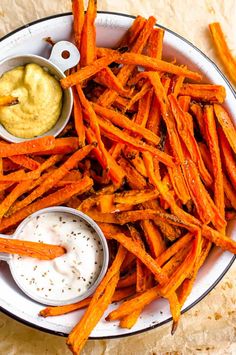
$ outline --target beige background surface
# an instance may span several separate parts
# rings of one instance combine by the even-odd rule
[[[204,300],[182,317],[180,325],[175,335],[171,338],[169,325],[165,326],[142,335],[117,340],[101,341],[88,341],[82,355],[146,355],[179,354],[236,354],[236,285],[234,281],[236,277],[236,263],[223,280]],[[140,14],[144,16],[155,15],[159,23],[181,34],[201,49],[210,57],[219,64],[213,49],[207,27],[210,22],[217,21],[221,22],[226,33],[228,42],[232,51],[236,56],[236,0],[98,0],[98,10],[104,10],[122,12],[134,15]],[[13,355],[65,355],[70,354],[65,345],[65,339],[39,332],[22,325],[2,314],[0,318],[0,354]],[[39,18],[63,12],[70,11],[70,0],[0,0],[0,37],[12,30],[24,24]]]

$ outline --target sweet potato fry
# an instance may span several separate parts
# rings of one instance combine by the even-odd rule
[[[222,159],[226,169],[228,175],[231,182],[234,187],[236,186],[236,162],[233,153],[229,144],[222,129],[219,127],[218,126],[219,141],[222,154]]]
[[[122,158],[121,157],[118,161],[119,164],[123,169],[126,173],[126,177],[129,185],[132,189],[143,189],[146,187],[147,183],[145,179],[126,159]]]
[[[106,108],[103,107],[94,103],[92,105],[96,113],[101,116],[109,120],[114,124],[122,128],[124,128],[134,133],[136,133],[140,135],[149,141],[155,144],[158,144],[160,140],[158,136],[150,131],[144,127],[140,127],[139,123],[134,122],[130,123],[132,122],[125,116],[113,110]]]
[[[203,111],[201,105],[197,103],[195,103],[190,106],[190,109],[193,113],[197,121],[200,131],[202,138],[204,138],[204,140],[206,140],[205,127],[203,115]]]
[[[176,99],[173,95],[169,95],[169,99],[173,115],[175,118],[177,124],[177,128],[183,142],[187,148],[192,159],[197,165],[202,178],[208,187],[212,182],[212,179],[209,173],[206,168],[201,156],[200,151],[192,131],[189,128],[189,126],[187,122],[185,114],[180,107]]]
[[[146,126],[147,130],[148,129],[157,135],[159,134],[161,118],[161,116],[159,104],[156,95],[153,95],[151,106],[152,108],[150,111]]]
[[[196,100],[200,100],[209,102],[214,103],[223,103],[225,99],[226,95],[226,92],[224,87],[219,85],[197,84],[184,83],[180,90],[180,95],[187,95]]]
[[[16,211],[21,209],[28,205],[48,191],[60,181],[68,172],[74,168],[75,168],[79,161],[85,158],[90,152],[93,148],[93,146],[91,145],[87,145],[74,153],[71,157],[66,160],[64,164],[50,174],[48,178],[43,181],[42,184],[23,200],[18,202],[14,210]]]
[[[191,97],[189,96],[181,96],[178,98],[178,102],[181,108],[184,112],[188,112],[190,108]]]
[[[35,160],[31,158],[26,155],[17,155],[9,157],[9,159],[20,166],[21,166],[25,168],[30,170],[34,170],[38,168],[39,168],[40,164]]]
[[[166,276],[162,271],[158,265],[151,256],[147,253],[134,242],[124,234],[122,233],[118,233],[116,234],[110,235],[111,238],[116,240],[128,250],[139,258],[148,269],[153,273],[155,277],[159,282],[161,284],[165,283],[168,280]]]
[[[143,230],[145,237],[145,238],[150,249],[151,256],[156,259],[165,249],[165,244],[160,232],[159,233],[158,227],[154,225],[152,221],[144,220],[145,221],[141,221],[141,226]]]
[[[137,114],[135,118],[135,123],[139,125],[144,128],[145,128],[149,116],[151,105],[152,96],[153,94],[152,90],[151,88],[139,101]]]
[[[138,309],[136,310],[130,314],[126,316],[121,319],[119,325],[121,328],[125,328],[130,329],[134,326],[143,310],[144,309]]]
[[[77,91],[73,86],[74,109],[74,116],[75,128],[79,139],[79,143],[80,147],[83,147],[85,144],[85,130],[83,122],[83,117],[81,105],[79,99],[77,92]]]
[[[194,266],[194,264],[197,258],[200,253],[201,243],[201,231],[199,230],[194,237],[194,241],[191,249],[187,256],[183,262],[176,270],[170,279],[168,283],[161,288],[161,291],[162,295],[169,297],[182,283],[186,277],[187,276],[189,275],[192,270]]]
[[[155,199],[159,196],[159,192],[156,190],[131,190],[131,191],[119,193],[116,193],[114,196],[114,201],[115,203],[126,204],[135,205],[139,204]]]
[[[90,305],[84,315],[78,324],[74,328],[70,334],[67,340],[67,344],[71,350],[75,354],[79,354],[88,338],[92,330],[96,325],[111,302],[112,300],[119,277],[119,274],[115,274],[117,275],[113,276],[109,283],[105,289],[103,294],[97,302],[94,308],[90,310]],[[90,304],[91,306],[92,300]]]
[[[221,160],[219,146],[218,137],[217,133],[215,120],[214,115],[213,106],[206,105],[204,109],[204,115],[205,129],[207,140],[208,147],[210,151],[213,168],[214,182],[214,200],[216,205],[219,210],[222,217],[224,218],[224,207],[225,209],[224,200],[224,193],[223,180]]]
[[[125,112],[130,110],[136,102],[138,102],[150,89],[150,85],[147,81],[142,87],[141,90],[136,93],[125,106],[122,111]]]
[[[119,48],[121,48],[125,46],[127,46],[131,47],[134,42],[136,41],[138,36],[143,28],[145,23],[146,23],[146,19],[139,15],[138,15],[133,22],[132,26],[127,31],[119,44]]]
[[[73,0],[72,3],[72,11],[74,20],[73,22],[73,26],[75,43],[78,49],[80,49],[80,45],[81,37],[84,21],[84,5],[83,1],[77,0]]]
[[[155,28],[151,33],[147,43],[147,49],[146,47],[147,55],[147,56],[158,59],[161,59],[162,57],[163,43],[164,34],[164,30],[160,28]]]
[[[9,209],[12,205],[17,199],[19,197],[27,191],[29,191],[28,190],[32,184],[32,180],[27,180],[22,182],[21,182],[13,188],[13,189],[5,198],[0,204],[0,220],[1,220],[3,216],[7,213]]]
[[[181,76],[185,76],[187,78],[198,81],[202,80],[202,75],[196,72],[194,72],[171,63],[158,59],[149,57],[141,54],[135,53],[130,52],[130,53],[126,52],[114,60],[118,63],[122,64],[131,65],[136,65],[141,66],[150,70],[156,71],[160,71]],[[223,86],[219,88],[222,88],[219,97],[223,97],[225,95]],[[181,88],[180,94],[185,95],[190,95],[189,93],[185,93]],[[217,97],[212,95],[218,94],[218,90],[217,92],[212,94],[210,91],[211,97]],[[142,73],[139,73],[137,79],[142,77]],[[97,52],[99,57],[100,48],[98,48]],[[114,52],[114,55],[116,52],[111,50],[110,51],[111,55]],[[204,98],[209,97],[205,94]],[[199,97],[202,98],[202,96]],[[218,87],[217,88],[219,91]],[[213,89],[208,89],[211,90]]]
[[[84,17],[84,21],[82,30],[81,35],[80,51],[81,55],[80,63],[81,67],[92,64],[96,58],[96,36],[95,21],[97,9],[97,1],[95,0],[89,0],[87,9],[86,13]]]
[[[17,97],[9,96],[0,96],[0,107],[7,106],[15,105],[19,103],[18,99]]]
[[[131,52],[136,53],[141,53],[144,48],[156,22],[155,18],[151,16],[145,23],[141,31],[140,32],[138,37],[131,49]],[[116,100],[118,95],[115,91],[107,89],[102,95],[101,95],[98,101],[98,102],[101,106],[108,107]],[[121,69],[117,76],[120,81],[124,86],[126,84],[131,74],[135,68],[135,67],[134,63],[133,65],[124,65]],[[99,57],[99,53],[100,49],[97,49],[97,53]],[[115,53],[111,52],[111,56],[113,57]],[[116,57],[114,61],[117,61]]]
[[[136,284],[137,275],[136,272],[132,272],[134,273],[129,274],[126,276],[120,279],[117,285],[117,288],[123,289],[124,287],[124,289],[130,287],[128,286],[132,286]]]
[[[92,299],[92,297],[89,297],[85,299],[74,304],[52,307],[48,307],[40,311],[39,315],[43,317],[57,316],[67,314],[80,309],[87,307]],[[112,298],[112,302],[117,302],[122,300],[134,294],[135,290],[135,289],[132,285],[131,287],[127,287],[119,290],[116,290]]]
[[[72,74],[71,74],[65,78],[61,79],[61,86],[65,89],[66,89],[73,86],[77,84],[80,84],[84,81],[90,78],[101,70],[106,67],[110,64],[115,61],[120,57],[120,53],[115,53],[117,54],[107,57],[103,57],[98,59],[91,64],[85,67],[80,69],[76,72]]]
[[[121,245],[116,256],[116,257],[111,266],[108,270],[104,278],[96,290],[89,305],[89,306],[80,321],[75,327],[70,334],[68,340],[68,345],[72,348],[74,352],[78,353],[81,349],[90,333],[93,328],[99,320],[108,306],[111,302],[116,287],[119,279],[119,273],[120,267],[126,255],[125,249]]]
[[[59,138],[55,139],[55,145],[53,149],[48,149],[44,151],[40,151],[36,153],[33,154],[36,155],[49,155],[62,154],[66,154],[71,153],[79,149],[79,139],[75,137],[68,137],[64,138]]]
[[[126,301],[120,305],[117,309],[111,312],[106,318],[106,320],[111,321],[121,319],[131,313],[137,310],[138,309],[143,308],[161,296],[160,290],[160,286],[156,286],[150,289],[149,289],[140,295],[138,295],[134,297],[130,300]]]
[[[186,235],[179,239],[173,244],[159,255],[156,260],[159,265],[161,266],[166,262],[174,255],[185,246],[190,242],[193,237],[192,233],[187,233]]]
[[[231,147],[235,154],[236,154],[236,130],[229,115],[222,105],[214,104],[214,111],[216,116],[218,120]]]
[[[101,127],[102,132],[106,132],[102,134],[104,134],[112,140],[119,142],[125,143],[139,151],[147,151],[151,153],[153,156],[159,157],[157,158],[164,164],[168,166],[173,166],[173,161],[172,157],[158,149],[154,147],[143,142],[141,142],[137,139],[132,137],[125,132],[116,127],[106,120],[104,120],[98,117],[99,126]]]
[[[52,136],[45,136],[47,137],[37,138],[33,140],[17,143],[7,144],[1,145],[0,153],[0,157],[9,157],[17,155],[31,154],[34,153],[41,151],[45,151],[54,148],[55,144],[55,138]]]
[[[235,82],[236,82],[236,62],[226,42],[220,23],[216,22],[217,23],[213,23],[209,24],[209,28],[212,35],[213,41],[220,58],[224,65],[228,73],[230,78]]]
[[[17,254],[22,256],[26,256],[43,260],[52,260],[66,253],[65,249],[61,246],[35,242],[15,239],[0,238],[0,252],[13,254]]]
[[[1,232],[5,231],[11,227],[15,226],[18,223],[31,214],[43,208],[49,207],[51,206],[63,204],[65,201],[69,200],[72,196],[81,194],[89,190],[93,186],[93,182],[89,177],[84,177],[80,182],[69,185],[37,201],[33,203],[19,211],[6,218],[3,218],[1,223],[0,230]]]
[[[125,89],[117,76],[114,75],[112,71],[108,66],[97,73],[95,78],[94,80],[98,83],[108,88],[109,89],[116,91],[119,95],[125,96],[129,96],[130,92],[130,90],[129,89]]]

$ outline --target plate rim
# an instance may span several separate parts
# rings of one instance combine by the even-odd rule
[[[233,87],[229,81],[220,69],[213,60],[208,57],[204,52],[197,47],[190,41],[185,38],[176,32],[160,24],[156,23],[158,27],[176,36],[192,47],[202,55],[211,63],[222,77],[228,86],[236,100],[236,92]],[[0,306],[0,311],[15,320],[31,328],[50,334],[63,337],[67,337],[69,334],[62,332],[45,328],[35,324],[20,317]],[[144,329],[137,330],[132,333],[107,336],[98,336],[100,337],[90,336],[89,339],[92,340],[97,340],[116,339],[120,338],[129,337],[147,332],[154,329],[164,325],[168,323],[173,319],[170,317],[165,320],[159,323],[153,325]],[[209,288],[199,297],[196,300],[183,310],[180,312],[183,314],[192,308],[208,295],[217,285],[220,282],[231,267],[236,259],[236,255],[232,255],[232,257],[228,264],[221,274]],[[9,37],[22,30],[26,29],[35,24],[56,18],[64,17],[72,15],[72,12],[66,12],[48,16],[35,20],[17,28],[0,38],[0,43]],[[98,11],[98,14],[103,14],[127,17],[134,19],[137,17],[135,16],[124,13],[107,11]]]

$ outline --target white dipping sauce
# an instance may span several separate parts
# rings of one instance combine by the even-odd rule
[[[79,296],[84,294],[94,283],[98,277],[101,271],[103,262],[103,248],[100,240],[96,232],[92,227],[79,217],[69,213],[53,212],[49,212],[32,218],[23,229],[18,239],[34,241],[64,246],[67,251],[64,255],[53,260],[47,261],[40,260],[28,257],[13,256],[14,273],[21,287],[30,294],[50,301],[68,301]]]

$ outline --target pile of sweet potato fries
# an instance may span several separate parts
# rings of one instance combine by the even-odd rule
[[[236,243],[225,234],[227,221],[235,217],[236,201],[236,132],[231,119],[223,105],[226,96],[224,86],[201,83],[202,74],[190,70],[182,63],[178,64],[165,61],[162,57],[164,30],[155,27],[156,20],[153,16],[147,20],[140,16],[136,18],[116,49],[97,48],[95,21],[97,12],[95,0],[90,0],[85,14],[82,0],[73,0],[74,40],[81,53],[81,61],[61,83],[63,88],[73,87],[74,101],[73,117],[59,138],[47,137],[24,143],[8,144],[2,141],[0,148],[1,169],[0,184],[1,197],[0,210],[1,223],[0,232],[9,231],[28,215],[44,207],[63,204],[83,211],[98,223],[107,239],[110,251],[110,266],[104,278],[92,297],[76,304],[58,307],[48,307],[40,313],[44,317],[64,314],[87,307],[80,321],[69,335],[68,344],[74,354],[79,354],[91,332],[112,302],[127,299],[106,317],[107,321],[119,320],[121,327],[130,328],[136,323],[144,307],[160,297],[168,299],[173,320],[172,334],[176,329],[183,304],[190,293],[199,270],[207,257],[213,244],[236,254]]]

